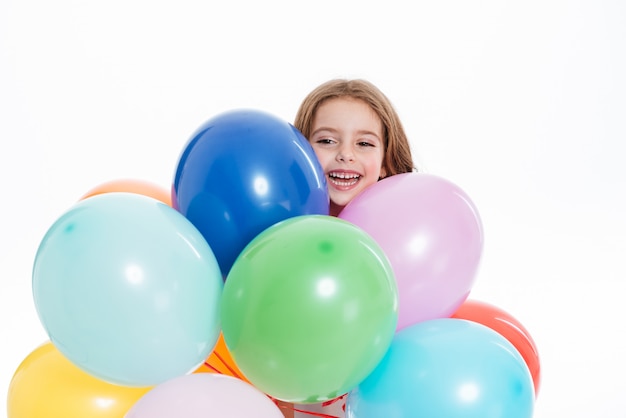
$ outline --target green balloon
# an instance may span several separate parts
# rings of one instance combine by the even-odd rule
[[[308,215],[291,218],[271,226],[249,243],[236,260],[225,282],[221,304],[222,331],[226,343],[237,365],[251,383],[264,392],[280,400],[297,403],[311,403],[322,402],[344,394],[359,384],[378,364],[391,344],[398,318],[398,293],[391,265],[379,245],[362,229],[342,219],[321,215]]]

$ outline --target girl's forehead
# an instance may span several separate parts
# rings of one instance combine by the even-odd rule
[[[347,96],[341,96],[328,99],[321,103],[316,111],[312,122],[315,123],[322,120],[327,121],[335,120],[337,122],[358,119],[365,123],[366,122],[374,124],[382,124],[381,119],[371,106],[364,100]]]

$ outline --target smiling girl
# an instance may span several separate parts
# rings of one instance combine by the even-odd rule
[[[400,120],[390,101],[378,88],[368,81],[359,79],[352,80],[336,79],[322,84],[313,90],[303,101],[296,115],[294,124],[310,142],[322,166],[326,176],[331,204],[330,215],[336,216],[354,197],[366,188],[381,179],[392,175],[414,171],[414,166],[409,143]]]

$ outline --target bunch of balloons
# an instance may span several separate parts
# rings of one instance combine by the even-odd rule
[[[536,346],[526,329],[511,315],[492,305],[468,299],[478,271],[483,245],[482,223],[474,203],[458,186],[438,176],[415,172],[386,177],[357,196],[337,217],[329,217],[329,197],[324,173],[308,141],[289,123],[262,111],[243,109],[218,114],[197,129],[185,145],[178,160],[171,191],[141,180],[113,180],[90,189],[49,228],[37,251],[33,271],[33,294],[38,315],[50,339],[31,353],[16,369],[8,394],[8,418],[100,416],[133,418],[198,417],[208,416],[282,418],[279,401],[306,405],[346,398],[345,414],[352,418],[435,416],[446,418],[469,417],[530,417],[539,385],[539,362]]]

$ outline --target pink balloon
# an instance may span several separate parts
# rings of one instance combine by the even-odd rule
[[[284,418],[278,406],[269,397],[249,383],[231,376],[209,373],[195,373],[174,378],[156,386],[140,398],[126,414],[124,418],[171,418],[175,417],[196,418],[216,417],[225,418]]]
[[[353,199],[338,216],[360,227],[374,238],[388,257],[394,270],[399,296],[399,317],[397,329],[425,320],[448,317],[467,299],[473,285],[482,253],[483,243],[482,225],[477,209],[464,191],[450,181],[433,175],[413,172],[391,176],[371,186]]]

